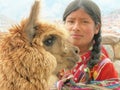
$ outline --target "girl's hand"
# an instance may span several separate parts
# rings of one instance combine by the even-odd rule
[[[70,75],[70,78],[72,74],[70,70],[66,71],[67,70],[63,69],[58,73],[57,77],[58,75],[59,80],[66,78],[68,78]]]

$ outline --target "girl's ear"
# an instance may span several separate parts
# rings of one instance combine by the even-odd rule
[[[99,22],[95,27],[95,34],[99,34],[98,33],[101,27],[101,24]]]

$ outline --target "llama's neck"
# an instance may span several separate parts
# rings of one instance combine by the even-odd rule
[[[22,62],[17,63],[16,61],[16,65],[14,62],[8,62],[4,61],[3,66],[0,65],[0,68],[3,70],[0,70],[0,73],[4,76],[0,78],[0,82],[4,83],[2,84],[9,87],[10,87],[12,88],[8,90],[13,90],[13,88],[16,90],[20,90],[21,87],[22,89],[23,90],[24,90],[23,88],[25,88],[25,90],[28,90],[26,89],[33,90],[47,90],[48,86],[48,82],[47,79],[48,81],[47,77],[48,79],[47,75],[46,78],[42,77],[46,75],[43,75],[39,74],[41,73],[34,71],[36,72],[32,72],[32,70],[28,70],[32,68],[28,67],[25,67],[22,63]],[[4,80],[6,81],[2,82],[3,78]],[[6,70],[3,68],[4,66],[6,69]],[[5,90],[7,90],[6,88]],[[38,70],[39,72],[39,69]]]

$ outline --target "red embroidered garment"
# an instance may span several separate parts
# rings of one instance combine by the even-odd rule
[[[112,62],[111,61],[108,57],[108,55],[104,48],[102,46],[102,52],[100,58],[100,62],[96,65],[94,66],[92,70],[90,70],[90,74],[89,75],[95,80],[99,80],[97,81],[104,80],[112,78],[118,78],[118,74],[115,69]],[[89,50],[88,52],[81,56],[82,62],[78,62],[74,69],[73,68],[72,73],[74,76],[74,81],[77,82],[83,82],[83,83],[85,82],[86,74],[84,71],[85,67],[86,68],[88,67],[86,66],[88,61],[90,57],[91,52]]]

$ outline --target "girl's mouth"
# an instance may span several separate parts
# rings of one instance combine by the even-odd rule
[[[75,34],[71,34],[71,37],[75,39],[79,39],[83,37],[83,35]]]

